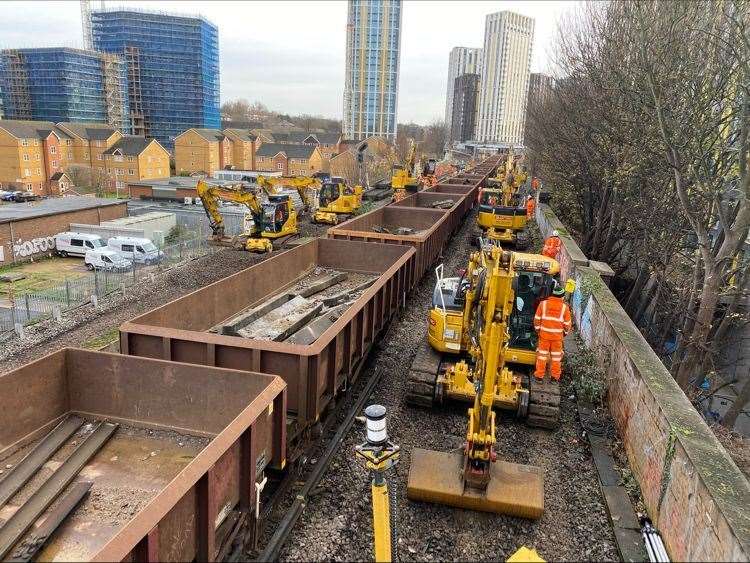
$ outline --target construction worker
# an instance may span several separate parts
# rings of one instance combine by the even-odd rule
[[[534,375],[539,380],[544,380],[547,369],[547,361],[551,359],[550,373],[553,381],[559,381],[561,376],[561,363],[563,355],[563,338],[572,329],[572,321],[569,307],[564,301],[564,288],[560,283],[556,283],[551,296],[543,300],[537,307],[534,319],[534,327],[538,337],[536,353],[536,367]]]
[[[526,209],[527,220],[528,220],[532,219],[534,214],[535,208],[535,201],[532,195],[527,196]]]
[[[539,179],[537,177],[533,177],[531,183],[531,187],[534,192],[535,192],[538,190],[540,183]]]
[[[545,240],[542,252],[543,255],[556,260],[561,249],[562,245],[561,241],[559,237],[559,231],[554,229],[552,235]]]

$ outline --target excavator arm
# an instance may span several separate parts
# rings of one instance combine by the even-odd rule
[[[214,237],[219,238],[224,237],[224,221],[219,209],[219,201],[228,201],[241,204],[248,208],[252,216],[255,225],[254,229],[259,232],[263,214],[262,206],[254,194],[243,189],[241,184],[226,186],[211,185],[201,179],[197,185],[196,189],[210,222]]]
[[[321,184],[317,178],[307,176],[291,177],[273,177],[257,176],[256,183],[264,189],[268,195],[274,195],[278,194],[277,186],[287,186],[296,189],[302,201],[305,212],[311,208],[311,201],[308,192],[309,188],[319,188]]]

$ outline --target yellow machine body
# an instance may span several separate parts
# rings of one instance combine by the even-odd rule
[[[393,191],[393,201],[400,201],[406,197],[420,190],[420,181],[418,177],[414,176],[414,170],[416,162],[416,146],[413,140],[410,140],[410,146],[404,166],[395,165],[392,170],[391,186]]]
[[[342,179],[335,178],[328,182],[324,182],[320,188],[318,196],[318,207],[313,218],[314,222],[330,224],[334,225],[338,223],[339,215],[350,215],[359,210],[362,204],[362,197],[364,190],[362,186],[356,186],[350,189]]]
[[[415,449],[412,454],[406,495],[412,499],[535,519],[542,515],[544,507],[543,474],[541,468],[497,461],[495,451],[496,419],[493,407],[497,405],[512,408],[528,403],[528,389],[524,388],[521,377],[508,369],[506,360],[509,337],[508,325],[513,310],[515,273],[513,255],[497,246],[490,246],[472,254],[467,272],[469,284],[465,293],[465,311],[471,336],[468,351],[472,364],[462,360],[448,368],[439,381],[447,390],[473,402],[469,411],[464,450],[451,453]]]
[[[523,546],[506,560],[506,563],[545,563],[545,560],[537,553],[535,549]]]

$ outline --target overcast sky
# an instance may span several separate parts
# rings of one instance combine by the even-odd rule
[[[329,1],[177,2],[106,1],[106,7],[128,6],[204,15],[219,27],[222,102],[239,97],[262,102],[271,109],[287,113],[312,113],[341,119],[343,97],[347,6],[344,0]],[[425,124],[444,115],[448,59],[451,48],[455,46],[482,47],[485,16],[496,11],[512,10],[536,19],[532,71],[548,71],[549,49],[558,18],[573,7],[574,2],[552,1],[450,1],[406,0],[403,7],[401,63],[398,109],[398,121]],[[61,46],[83,47],[79,2],[3,2],[0,23],[0,48]],[[94,10],[103,3],[93,0],[91,5]]]

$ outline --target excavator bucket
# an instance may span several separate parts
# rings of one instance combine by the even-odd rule
[[[497,461],[491,465],[491,478],[486,490],[481,492],[465,488],[463,478],[463,469],[464,455],[462,449],[451,452],[440,452],[415,448],[411,454],[411,462],[408,479],[407,492],[408,499],[448,505],[461,508],[495,513],[537,520],[542,515],[544,508],[543,474],[540,467]]]

